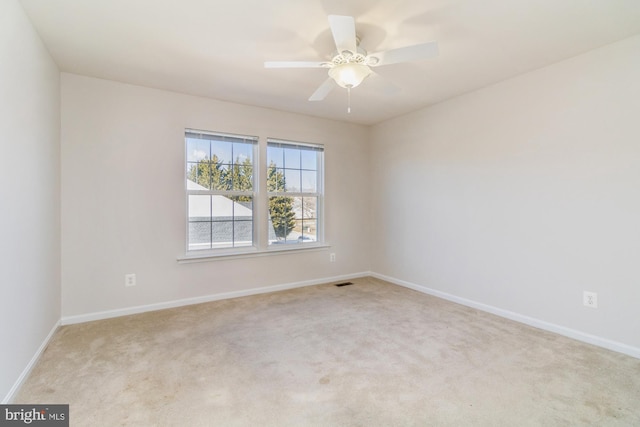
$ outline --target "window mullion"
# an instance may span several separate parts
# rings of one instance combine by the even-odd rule
[[[268,206],[267,183],[268,166],[267,163],[267,146],[266,142],[263,138],[259,140],[256,149],[257,153],[256,157],[257,161],[257,172],[255,175],[254,187],[255,199],[257,207],[254,216],[256,219],[256,230],[253,232],[256,239],[258,249],[263,250],[268,246],[268,231],[269,211]]]

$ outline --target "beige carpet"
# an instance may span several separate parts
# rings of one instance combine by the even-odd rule
[[[640,426],[640,361],[367,277],[344,287],[323,285],[63,327],[58,331],[16,399],[16,403],[70,403],[71,426],[545,426]]]

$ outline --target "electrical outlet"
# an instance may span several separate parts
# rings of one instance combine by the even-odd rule
[[[592,308],[597,308],[597,293],[594,292],[584,291],[583,296],[583,302],[584,306]]]
[[[128,287],[136,286],[136,274],[125,274],[125,286]]]
[[[330,262],[336,262],[336,255],[335,253],[331,253],[330,256]]]

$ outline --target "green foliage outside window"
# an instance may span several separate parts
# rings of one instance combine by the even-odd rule
[[[276,236],[281,239],[286,237],[295,226],[295,214],[293,208],[293,198],[284,196],[274,196],[269,198],[269,210],[270,216]],[[278,170],[273,162],[269,164],[267,174],[267,188],[268,192],[282,192],[285,188],[285,178],[282,172]]]

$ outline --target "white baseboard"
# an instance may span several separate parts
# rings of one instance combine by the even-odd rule
[[[159,303],[91,313],[62,317],[61,324],[66,325],[117,317],[128,315],[184,306],[240,297],[273,292],[284,290],[347,280],[369,276],[370,272],[363,272],[352,274],[329,277],[279,285],[269,286],[238,291],[228,292]]]
[[[62,317],[59,324],[66,325],[110,318],[196,304],[297,288],[353,279],[361,277],[371,276],[401,286],[493,314],[531,326],[634,357],[640,359],[640,348],[604,338],[503,309],[478,302],[402,280],[373,272],[362,272],[353,274],[329,277],[285,284],[216,294],[152,304],[71,316]],[[20,384],[39,356],[55,329],[54,329],[16,384]],[[10,395],[14,392],[13,388]]]
[[[580,341],[591,344],[640,359],[640,348],[635,347],[622,343],[614,341],[548,322],[478,302],[412,283],[380,274],[372,272],[371,276],[391,283],[463,305],[493,314],[531,326],[571,338]]]
[[[4,404],[9,404],[13,399],[25,380],[28,376],[46,348],[57,329],[61,324],[59,319],[54,325],[29,362],[23,371],[7,394],[4,398],[1,403]]]

